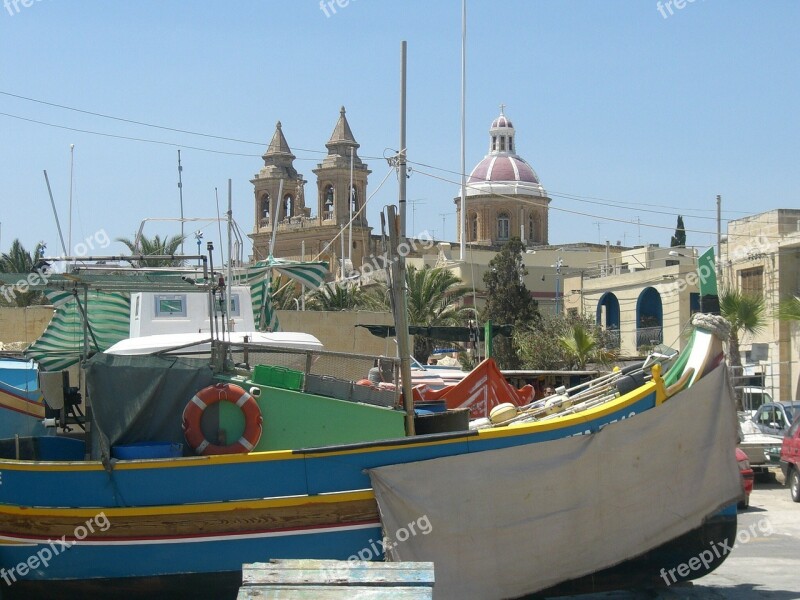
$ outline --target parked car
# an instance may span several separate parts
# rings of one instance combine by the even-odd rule
[[[786,483],[789,488],[792,500],[800,503],[800,415],[798,415],[793,422],[785,436],[781,447],[780,466],[785,478]]]
[[[762,404],[758,409],[752,420],[763,433],[784,436],[797,415],[800,411],[800,401],[790,401],[788,402],[773,402]]]
[[[745,498],[738,503],[739,508],[745,509],[749,508],[749,498],[753,489],[754,481],[754,472],[751,467],[747,456],[744,451],[736,447],[736,457],[742,479],[742,484]]]

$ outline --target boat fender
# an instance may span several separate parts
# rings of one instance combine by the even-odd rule
[[[249,393],[252,397],[256,398],[260,397],[261,393],[261,388],[254,386],[249,389]]]
[[[253,450],[259,441],[263,430],[263,419],[259,408],[253,396],[237,385],[228,383],[219,383],[205,388],[192,397],[184,409],[182,421],[185,439],[190,447],[198,454],[207,455],[248,453]],[[234,443],[224,446],[213,444],[205,438],[201,428],[201,422],[203,414],[207,407],[223,401],[229,402],[239,407],[243,412],[245,419],[245,430],[240,439]]]
[[[642,371],[632,373],[621,376],[615,383],[617,389],[620,395],[623,395],[632,391],[645,384],[645,373]]]
[[[501,403],[494,407],[490,412],[489,418],[494,425],[505,422],[517,416],[518,410],[514,404],[510,403]]]

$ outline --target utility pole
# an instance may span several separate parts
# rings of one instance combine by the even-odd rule
[[[406,79],[407,57],[407,43],[405,40],[401,42],[401,78],[400,111],[400,150],[398,159],[399,173],[399,194],[398,205],[399,203],[400,235],[403,241],[407,238],[406,225],[406,185],[407,175],[406,126]]]
[[[717,254],[716,261],[717,281],[718,285],[721,284],[722,276],[721,249],[721,195],[717,195],[716,198],[717,220]]]
[[[461,107],[461,142],[460,146],[461,156],[460,173],[461,177],[460,204],[459,234],[460,248],[460,261],[466,261],[466,177],[465,171],[466,167],[465,158],[465,126],[466,114],[465,103],[466,79],[466,0],[462,0],[461,53]]]

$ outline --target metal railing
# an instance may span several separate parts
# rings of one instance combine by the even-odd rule
[[[660,327],[651,327],[637,328],[636,335],[636,346],[637,350],[648,347],[651,347],[663,343],[663,327],[659,326]]]

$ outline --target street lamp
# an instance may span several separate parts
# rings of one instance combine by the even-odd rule
[[[197,249],[198,259],[198,267],[201,266],[201,259],[199,258],[201,251],[201,240],[203,239],[203,235],[202,231],[198,230],[199,231],[196,231],[194,235],[196,240],[198,251]]]
[[[560,314],[560,282],[561,268],[563,264],[563,259],[559,256],[555,264],[550,266],[556,268],[556,279],[555,302],[555,311],[556,315]]]

